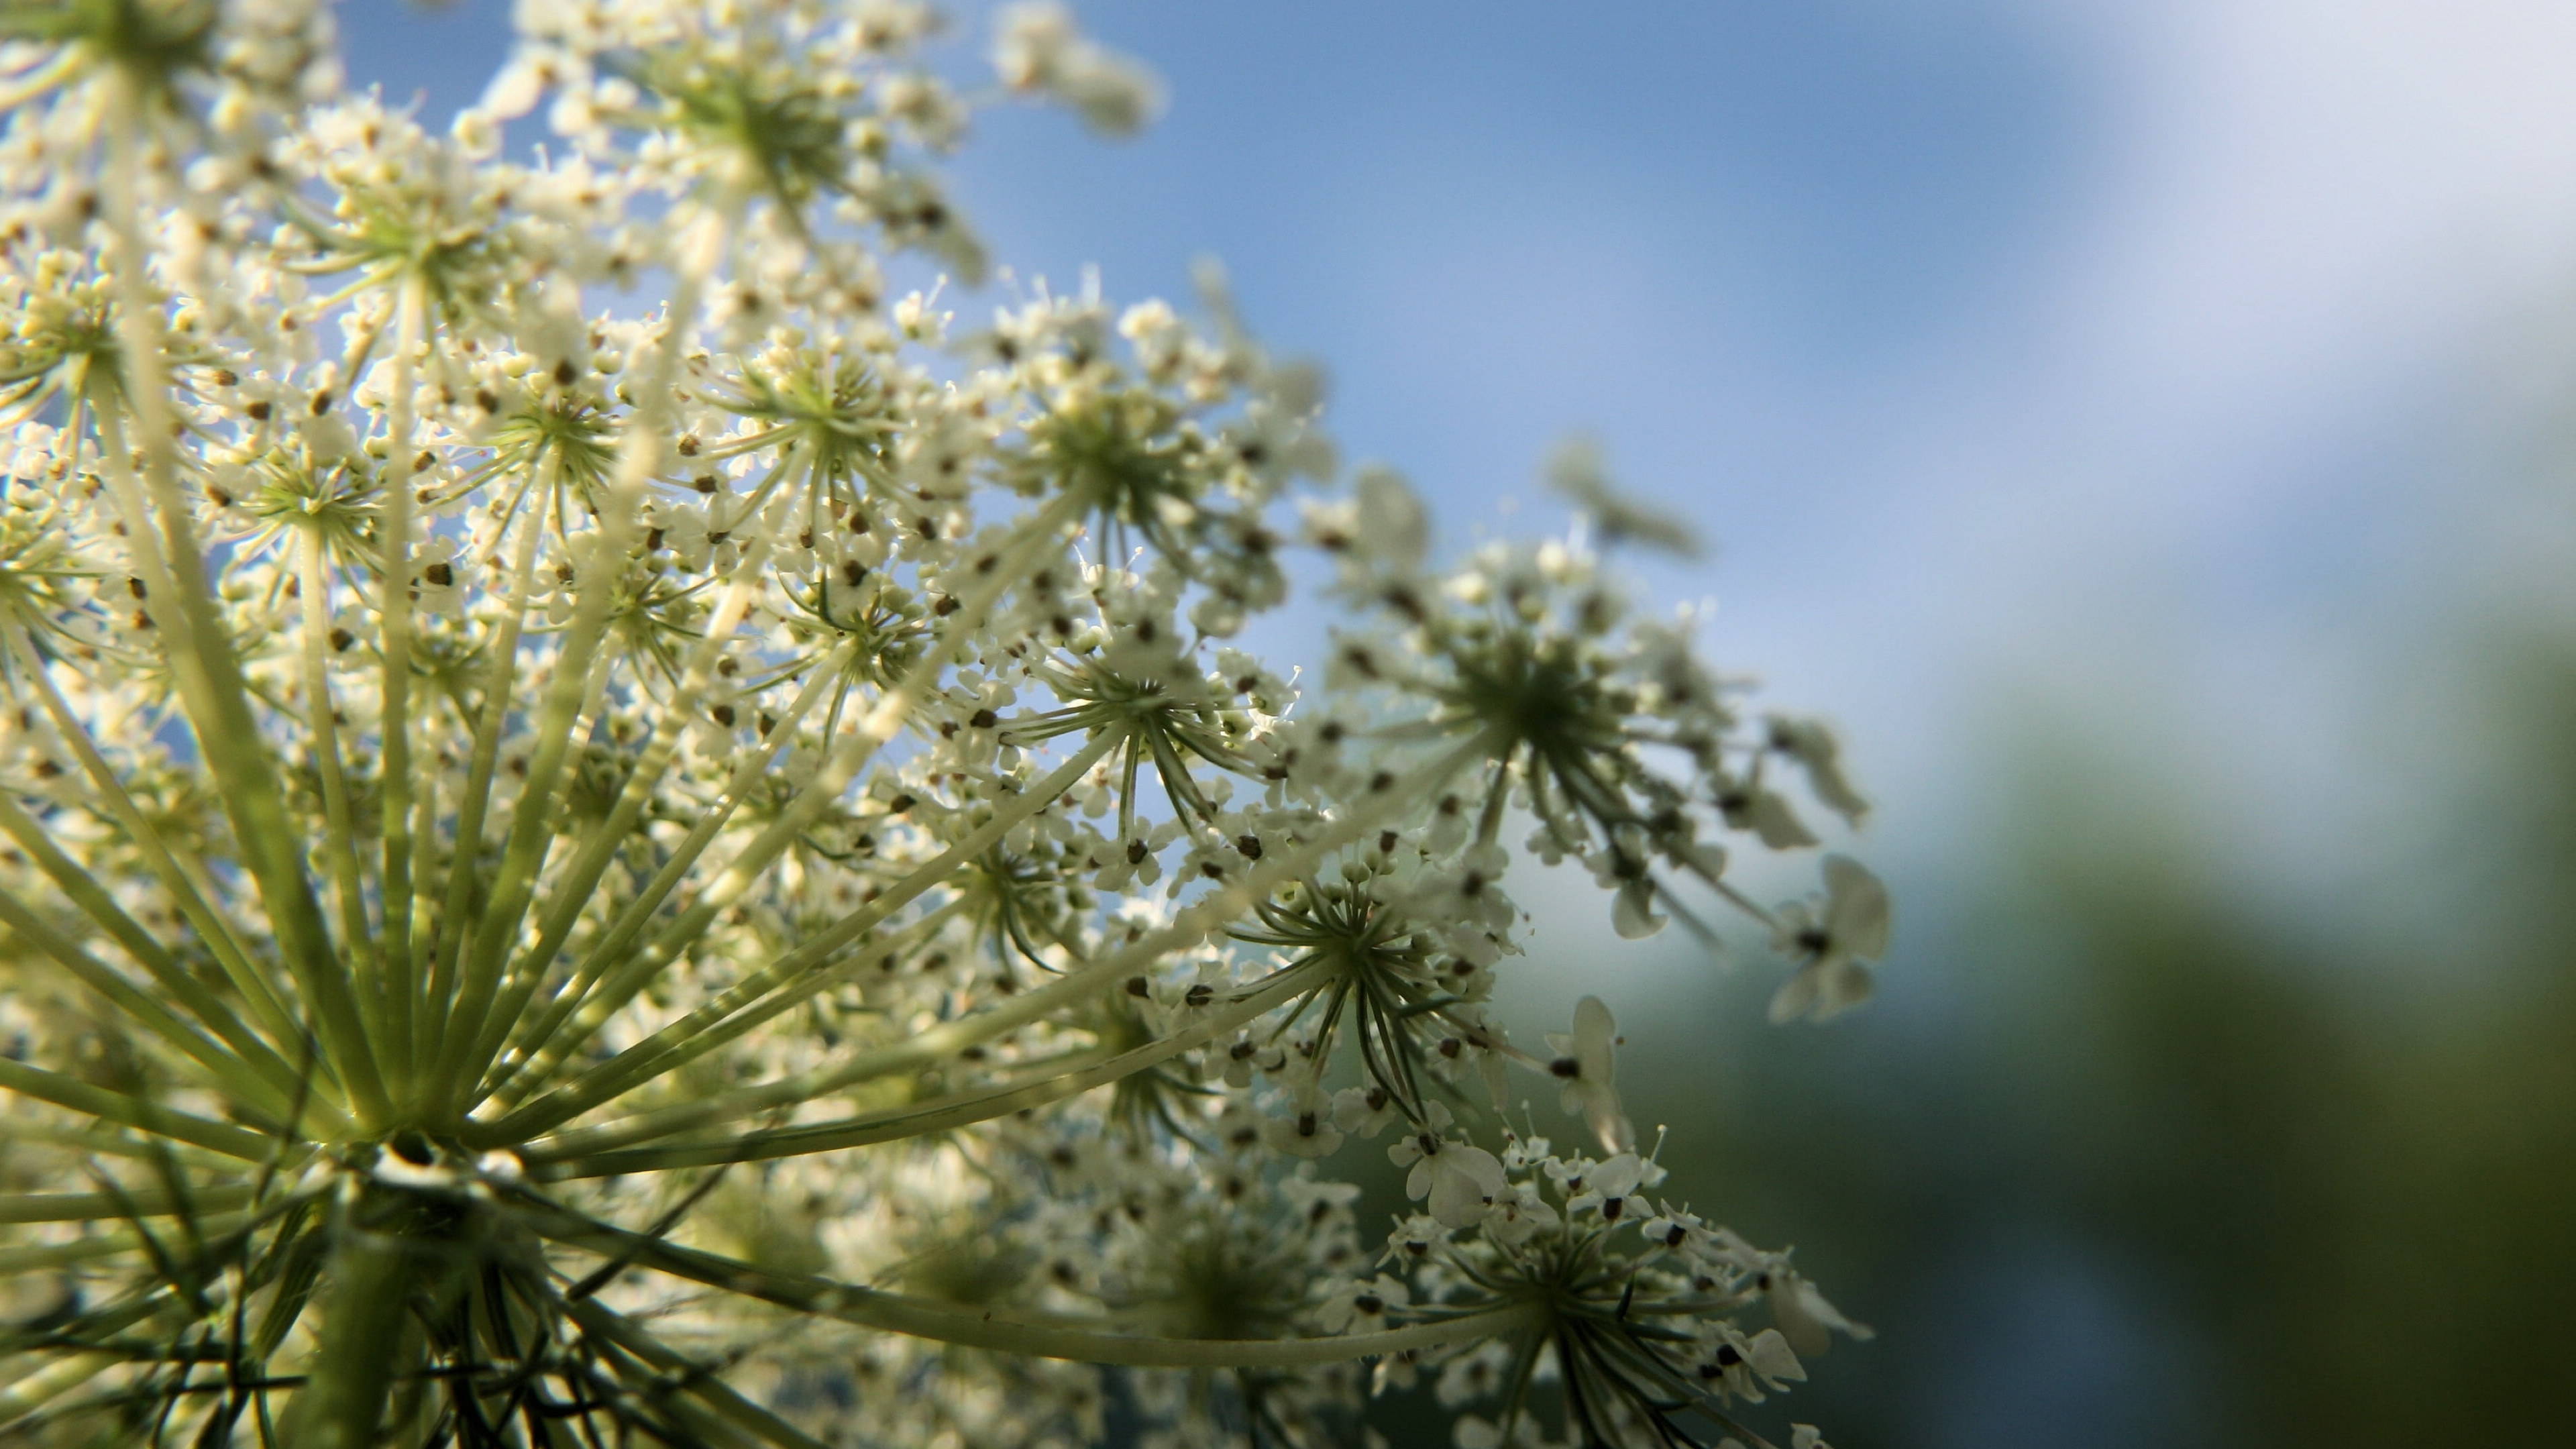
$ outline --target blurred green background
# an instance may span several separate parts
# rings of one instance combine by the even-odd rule
[[[1583,881],[1548,882],[1530,955],[1539,980],[1505,991],[1516,1034],[1559,1020],[1573,995],[1594,990],[1624,1004],[1622,1086],[1637,1123],[1668,1125],[1669,1194],[1769,1245],[1797,1242],[1801,1264],[1878,1339],[1837,1348],[1800,1391],[1753,1422],[1814,1421],[1844,1446],[2559,1444],[2576,1428],[2576,952],[2576,634],[2557,619],[2447,619],[2421,641],[2459,688],[2432,725],[2456,750],[2447,760],[2387,762],[2414,777],[2393,803],[2411,823],[2373,871],[2302,899],[2265,898],[2224,867],[2245,819],[2120,756],[2100,723],[2043,712],[1995,736],[2014,780],[1998,827],[1916,876],[1885,1000],[1824,1028],[1762,1024],[1775,972],[1752,941],[1723,968],[1675,932],[1621,958]],[[1383,1403],[1376,1417],[1399,1444],[1435,1433],[1420,1404]],[[1400,1206],[1389,1176],[1340,1159],[1372,1180],[1372,1206]],[[1581,1141],[1539,1094],[1541,1127]]]
[[[1837,1348],[1786,1408],[1847,1446],[2556,1444],[2576,1436],[2576,735],[2576,634],[2562,615],[2442,619],[2391,672],[2455,684],[2426,730],[2449,754],[2387,760],[2402,821],[2371,869],[2303,894],[2257,891],[2231,870],[2252,802],[2210,797],[2120,754],[2115,726],[2039,711],[1994,738],[2011,782],[1998,827],[1916,873],[1885,1000],[1828,1027],[1766,1028],[1761,1009],[1775,976],[1751,949],[1721,972],[1674,934],[1627,976],[1592,944],[1551,956],[1549,936],[1595,936],[1575,886],[1548,893],[1532,955],[1557,991],[1524,987],[1512,1006],[1535,1025],[1579,989],[1623,999],[1632,1026],[1621,1078],[1636,1121],[1671,1125],[1672,1193],[1766,1244],[1788,1242],[1843,1309],[1880,1329],[1876,1342]]]

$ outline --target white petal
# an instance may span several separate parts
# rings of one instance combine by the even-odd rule
[[[1643,1164],[1633,1152],[1621,1152],[1598,1165],[1588,1177],[1588,1186],[1603,1196],[1624,1197],[1634,1190],[1643,1176]]]
[[[1363,469],[1354,481],[1359,527],[1356,546],[1368,555],[1407,571],[1419,565],[1429,547],[1430,523],[1426,507],[1402,476],[1380,466]]]
[[[1788,1381],[1803,1381],[1808,1375],[1783,1336],[1775,1329],[1765,1329],[1750,1341],[1748,1359],[1757,1372],[1769,1378]]]
[[[1478,1221],[1488,1212],[1490,1194],[1484,1191],[1479,1183],[1465,1171],[1452,1168],[1435,1171],[1428,1195],[1427,1209],[1436,1220],[1449,1227],[1466,1227]],[[1463,1149],[1451,1148],[1442,1155],[1442,1161]]]
[[[1807,1014],[1815,1004],[1821,985],[1818,963],[1810,963],[1789,977],[1775,993],[1769,1005],[1768,1018],[1773,1025],[1783,1024]]]
[[[1376,1113],[1366,1100],[1366,1094],[1361,1088],[1343,1088],[1333,1095],[1332,1110],[1335,1123],[1342,1131],[1356,1131]]]
[[[1798,818],[1785,799],[1768,789],[1757,792],[1750,808],[1752,825],[1764,845],[1775,850],[1793,849],[1817,844],[1817,839]]]
[[[1838,854],[1826,857],[1823,865],[1828,894],[1827,926],[1838,949],[1856,959],[1875,962],[1888,950],[1891,926],[1891,906],[1885,886],[1870,872],[1853,859]]]
[[[1815,1012],[1815,1020],[1825,1021],[1870,999],[1875,989],[1874,977],[1866,967],[1852,961],[1839,961],[1824,976]]]
[[[1634,1145],[1634,1133],[1616,1091],[1606,1086],[1583,1083],[1569,1089],[1569,1099],[1564,1110],[1582,1117],[1607,1152],[1622,1153],[1630,1151]]]
[[[1344,1136],[1329,1120],[1316,1119],[1311,1131],[1300,1132],[1298,1120],[1272,1117],[1263,1124],[1262,1133],[1265,1143],[1276,1151],[1304,1158],[1321,1158],[1337,1151]]]
[[[1453,1161],[1457,1171],[1476,1185],[1483,1197],[1499,1199],[1508,1191],[1508,1180],[1499,1159],[1492,1153],[1482,1148],[1469,1145],[1453,1145],[1444,1152],[1444,1157]]]
[[[1616,1021],[1609,1008],[1597,996],[1585,996],[1576,1005],[1571,1038],[1572,1054],[1577,1058],[1583,1080],[1607,1086],[1614,1080],[1614,1046],[1616,1039]]]
[[[1799,1355],[1809,1357],[1823,1355],[1831,1346],[1830,1330],[1811,1310],[1800,1290],[1804,1282],[1789,1274],[1789,1281],[1775,1281],[1767,1296],[1770,1308],[1779,1332]]]
[[[1651,891],[1640,882],[1621,886],[1614,900],[1613,923],[1618,935],[1625,939],[1640,939],[1653,936],[1666,925],[1666,919],[1651,913]]]

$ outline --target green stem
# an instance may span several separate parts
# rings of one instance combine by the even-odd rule
[[[630,1354],[661,1376],[677,1376],[677,1388],[700,1399],[712,1411],[734,1427],[774,1444],[794,1445],[796,1449],[827,1449],[824,1445],[726,1386],[713,1368],[694,1363],[629,1320],[605,1308],[593,1298],[557,1302],[586,1333]]]
[[[70,709],[38,655],[30,635],[18,629],[7,639],[24,676],[34,685],[57,729],[71,746],[112,817],[139,849],[183,916],[214,955],[230,981],[278,1044],[301,1041],[305,1035],[274,991],[269,978],[258,969],[229,919],[211,904],[212,896],[166,846],[153,822],[141,812],[98,749],[85,724]]]
[[[735,1040],[813,996],[865,973],[872,966],[887,966],[897,956],[935,934],[966,903],[961,897],[938,907],[871,949],[855,952],[823,969],[812,971],[757,1004],[657,1043],[640,1043],[603,1066],[625,1062],[637,1085],[672,1072]],[[464,1139],[475,1144],[525,1141],[527,1133],[510,1133],[501,1123],[469,1123]]]
[[[207,1149],[245,1162],[264,1163],[273,1157],[277,1143],[274,1138],[233,1125],[216,1122],[74,1078],[0,1057],[0,1089]]]
[[[615,585],[627,568],[647,490],[663,461],[664,432],[675,394],[679,362],[722,245],[680,267],[664,327],[632,392],[636,405],[620,436],[616,475],[599,512],[576,586],[578,597],[536,731],[537,745],[517,805],[499,876],[491,887],[432,1074],[434,1100],[446,1115],[461,1115],[479,1071],[469,1071],[468,1059],[484,1036],[485,1019],[554,833],[552,816],[556,786],[589,680],[591,657],[607,629]],[[717,215],[724,239],[733,236],[743,204],[738,188],[728,188]]]
[[[0,1430],[5,1430],[59,1396],[81,1387],[108,1370],[129,1361],[121,1352],[75,1350],[43,1367],[20,1374],[0,1389]],[[17,1364],[0,1365],[15,1372]]]
[[[579,597],[573,620],[565,631],[534,729],[535,742],[516,799],[499,869],[488,887],[470,936],[460,921],[452,925],[463,954],[456,987],[429,1075],[427,1102],[442,1117],[459,1110],[467,1086],[464,1061],[482,1033],[512,938],[516,935],[554,838],[556,795],[591,681],[592,664],[606,631],[611,590],[625,563],[626,529],[609,527],[613,501],[593,539],[577,588]]]
[[[192,1059],[216,1089],[249,1111],[283,1122],[292,1110],[293,1084],[275,1084],[189,1024],[159,1000],[80,948],[7,889],[0,887],[0,921],[50,957],[76,979],[117,1007],[121,1012]]]
[[[1547,1305],[1535,1301],[1382,1332],[1313,1338],[1256,1340],[1175,1339],[1116,1333],[959,1307],[810,1276],[773,1272],[721,1256],[680,1247],[557,1210],[529,1212],[527,1222],[541,1236],[606,1257],[625,1257],[639,1266],[794,1310],[884,1331],[1005,1353],[1113,1365],[1202,1369],[1312,1366],[1405,1352],[1511,1333],[1543,1324]]]
[[[129,1227],[96,1233],[67,1242],[0,1248],[0,1276],[13,1276],[146,1251],[144,1237]],[[228,1214],[208,1214],[199,1221],[199,1230],[209,1237],[231,1232],[243,1222],[239,1216]]]
[[[92,921],[107,931],[165,994],[219,1038],[240,1059],[279,1091],[292,1095],[302,1089],[298,1074],[164,947],[118,906],[112,896],[56,845],[39,824],[0,791],[0,827]]]
[[[304,681],[309,728],[325,806],[323,853],[334,883],[342,918],[342,958],[356,964],[368,954],[373,937],[367,919],[347,783],[339,742],[337,712],[328,683],[330,647],[329,573],[320,528],[308,527],[298,541],[301,613],[304,626]],[[384,1053],[389,1045],[381,1004],[370,992],[359,992],[359,1008],[377,1052]]]
[[[417,1096],[416,1017],[418,959],[413,948],[413,790],[410,733],[410,685],[413,600],[410,584],[411,523],[414,500],[415,367],[427,333],[425,282],[416,268],[405,272],[397,305],[396,350],[391,360],[390,399],[379,556],[381,796],[379,817],[383,926],[377,949],[377,992],[384,1005],[391,1069],[398,1095],[408,1101]]]
[[[253,1202],[256,1193],[250,1185],[216,1185],[193,1188],[183,1200],[166,1189],[134,1188],[121,1192],[0,1194],[0,1223],[17,1224],[33,1223],[119,1221],[136,1216],[172,1216],[239,1209]]]
[[[290,1449],[365,1449],[376,1442],[376,1430],[388,1405],[392,1380],[402,1361],[415,1298],[436,1268],[424,1259],[444,1246],[403,1231],[416,1208],[363,1193],[340,1222],[325,1277],[322,1328],[308,1377],[291,1402],[284,1439]]]
[[[467,1061],[465,1076],[479,1080],[487,1071],[591,901],[601,877],[629,842],[714,678],[715,663],[749,609],[763,573],[771,540],[764,529],[745,551],[705,632],[691,649],[680,687],[660,712],[643,756],[625,783],[609,815],[555,885],[553,901],[541,919],[537,943],[520,957],[483,1034]]]
[[[436,918],[434,955],[427,993],[417,1020],[416,1062],[425,1070],[435,1061],[446,1030],[458,966],[464,949],[492,783],[512,701],[512,692],[543,523],[543,506],[523,510],[515,525],[521,529],[497,633],[490,645],[491,663],[458,813],[444,907]],[[550,453],[532,488],[545,491],[557,467]]]
[[[556,1144],[538,1143],[524,1155],[532,1165],[556,1165],[560,1176],[596,1176],[778,1158],[906,1139],[955,1129],[1068,1098],[1149,1069],[1233,1031],[1311,987],[1309,968],[1292,968],[1258,992],[1202,1016],[1177,1032],[1092,1065],[1021,1086],[963,1093],[839,1121],[741,1135],[719,1142],[627,1151],[598,1150],[662,1135],[648,1115],[593,1133],[568,1135]]]

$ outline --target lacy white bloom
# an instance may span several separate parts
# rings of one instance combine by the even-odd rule
[[[565,1441],[1081,1445],[1361,1443],[1364,1394],[1427,1371],[1470,1442],[1656,1444],[1796,1379],[1788,1345],[1853,1326],[1775,1257],[1667,1203],[1619,1105],[1608,975],[1543,1057],[1511,1044],[1493,1001],[1525,945],[1513,856],[1591,865],[1623,936],[1703,922],[1709,901],[1780,927],[1797,1012],[1856,1002],[1887,936],[1885,892],[1837,855],[1823,900],[1765,914],[1726,880],[1737,848],[1811,844],[1781,783],[1855,823],[1861,804],[1820,728],[1744,714],[1743,687],[1699,657],[1690,614],[1643,618],[1593,547],[1688,541],[1577,457],[1557,469],[1587,518],[1569,537],[1442,551],[1423,499],[1382,467],[1341,483],[1318,366],[1267,352],[1209,267],[1194,308],[1023,278],[983,311],[984,251],[939,180],[978,107],[1007,94],[1067,103],[1095,130],[1131,132],[1159,109],[1159,85],[1041,2],[996,17],[997,92],[928,63],[941,16],[916,0],[526,0],[501,74],[447,131],[339,85],[328,7],[309,0],[70,0],[16,6],[0,65],[0,903],[3,1297],[58,1308],[17,1339],[0,1419],[32,1441],[330,1445]],[[1353,1133],[1385,1142],[1421,1212],[1364,1245],[1354,1187],[1317,1174]],[[1330,658],[1275,666],[1233,641],[1325,575]],[[1554,1082],[1606,1161],[1506,1127],[1512,1072]]]

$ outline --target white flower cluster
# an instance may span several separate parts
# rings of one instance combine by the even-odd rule
[[[1617,1095],[1613,1014],[1595,997],[1538,1053],[1514,1044],[1487,1002],[1523,939],[1505,880],[1517,855],[1587,865],[1628,937],[1725,905],[1751,913],[1792,962],[1773,1015],[1826,1017],[1863,999],[1889,931],[1885,891],[1849,858],[1828,855],[1819,900],[1766,910],[1730,884],[1726,844],[1816,845],[1789,787],[1856,822],[1832,737],[1809,721],[1744,717],[1741,690],[1692,654],[1689,621],[1638,618],[1581,541],[1491,547],[1441,568],[1419,499],[1381,469],[1339,482],[1314,370],[1269,356],[1208,278],[1205,320],[1040,287],[965,327],[934,290],[889,296],[885,258],[910,250],[971,285],[985,254],[929,169],[966,132],[973,94],[920,57],[940,17],[906,0],[525,0],[507,67],[444,135],[339,84],[326,9],[293,0],[33,0],[0,8],[0,409],[0,1091],[0,1435],[201,1445],[1074,1444],[1344,1444],[1371,1389],[1430,1373],[1464,1444],[1685,1443],[1791,1384],[1843,1319],[1786,1263],[1666,1202]],[[992,53],[1004,92],[1053,98],[1116,134],[1156,111],[1155,82],[1043,3],[1004,11]],[[1315,696],[1227,640],[1283,601],[1310,548],[1351,610]],[[1379,1249],[1324,1166],[1377,1138],[1421,1209]],[[1690,543],[1576,453],[1557,469],[1605,547]],[[1605,1157],[1562,1154],[1504,1124],[1516,1072],[1591,1131]]]

